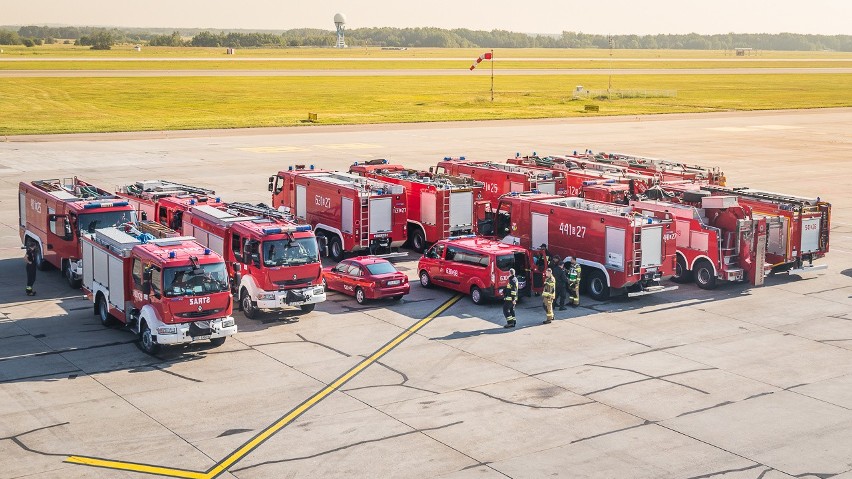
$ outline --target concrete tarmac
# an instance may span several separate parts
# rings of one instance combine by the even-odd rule
[[[852,195],[852,109],[813,110],[542,120],[19,137],[0,143],[0,385],[0,478],[140,478],[152,475],[65,463],[67,456],[80,455],[194,471],[207,471],[294,408],[454,296],[452,292],[417,286],[400,303],[378,301],[359,307],[352,298],[334,293],[312,313],[266,314],[252,321],[235,312],[240,332],[216,350],[203,343],[146,357],[128,331],[101,328],[86,298],[63,283],[56,271],[39,272],[34,299],[24,295],[24,269],[18,234],[18,181],[76,176],[106,187],[143,179],[164,178],[213,188],[226,200],[269,201],[266,177],[293,164],[315,164],[318,168],[345,169],[353,162],[377,157],[424,169],[447,155],[499,161],[519,153],[559,154],[578,149],[615,151],[723,167],[731,184],[825,199],[833,203],[831,249],[824,274],[770,277],[762,288],[730,283],[708,292],[691,285],[648,297],[597,302],[583,296],[581,308],[558,312],[554,323],[545,326],[538,298],[525,299],[518,307],[519,328],[504,331],[499,304],[475,306],[465,297],[287,426],[243,456],[218,477],[253,478],[373,477],[512,478],[566,477],[669,478],[852,478]],[[416,257],[412,254],[397,266],[416,278]]]

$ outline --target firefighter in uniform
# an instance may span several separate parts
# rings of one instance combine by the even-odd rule
[[[506,286],[504,289],[504,294],[503,313],[507,323],[503,328],[510,328],[515,327],[516,323],[515,314],[515,306],[517,302],[519,285],[515,273],[515,269],[510,269],[510,275]]]
[[[36,265],[35,243],[31,242],[27,246],[25,256],[27,280],[26,293],[29,296],[34,296],[36,293],[33,288],[34,283],[36,278],[37,264]]]
[[[543,324],[547,324],[551,323],[554,317],[553,308],[553,304],[556,294],[556,282],[554,278],[552,268],[546,269],[544,287],[542,294],[543,304],[546,314],[546,318]]]
[[[561,259],[558,255],[554,255],[551,264],[552,274],[555,281],[556,289],[556,294],[554,304],[561,311],[565,311],[565,301],[567,293],[567,276],[562,264]]]
[[[570,306],[575,307],[579,306],[580,302],[579,297],[579,288],[581,273],[581,267],[577,262],[575,256],[572,256],[570,262],[566,266],[567,283],[569,295],[568,301]]]

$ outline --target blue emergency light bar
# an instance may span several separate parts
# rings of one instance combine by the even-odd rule
[[[283,232],[282,228],[278,227],[274,227],[276,228],[265,228],[262,230],[264,235],[276,234],[280,234]]]
[[[128,201],[117,201],[113,202],[107,202],[89,203],[84,205],[84,209],[104,208],[113,207],[119,207],[128,205]]]
[[[174,251],[170,251],[168,256],[171,260],[172,259],[176,258],[176,252]]]

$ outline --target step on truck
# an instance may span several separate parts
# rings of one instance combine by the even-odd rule
[[[408,243],[417,253],[422,253],[428,245],[442,239],[474,233],[473,221],[474,203],[483,199],[482,194],[482,184],[469,178],[449,175],[438,174],[406,168],[400,165],[392,165],[383,159],[356,163],[350,167],[350,173],[356,174],[403,186],[407,196],[407,221]]]
[[[574,197],[564,197],[532,193],[512,193],[500,197],[496,211],[490,212],[485,208],[477,209],[478,227],[493,230],[493,235],[499,240],[529,248],[538,248],[545,244],[549,253],[558,255],[564,259],[574,255],[582,266],[581,286],[596,300],[604,300],[615,294],[625,293],[630,297],[646,295],[675,289],[678,287],[662,285],[662,281],[669,279],[674,272],[676,253],[676,234],[671,214],[667,213],[637,211],[629,206],[594,202]]]
[[[41,271],[53,267],[60,270],[70,286],[75,289],[80,288],[82,279],[81,242],[82,235],[106,227],[137,223],[137,215],[132,206],[126,201],[109,192],[74,177],[62,180],[58,179],[38,180],[19,183],[19,233],[24,246],[35,244],[35,263]]]
[[[152,220],[177,231],[182,231],[182,214],[189,208],[196,205],[207,205],[214,206],[222,205],[221,199],[215,195],[215,190],[164,180],[143,180],[116,188],[116,194],[126,199],[138,212],[141,218]]]
[[[707,195],[736,197],[738,203],[751,209],[753,218],[767,218],[767,232],[766,261],[770,264],[772,273],[800,274],[819,271],[827,268],[827,264],[813,264],[815,260],[822,258],[829,252],[831,205],[820,198],[808,198],[778,193],[769,192],[743,187],[732,188],[713,185],[705,185],[698,188],[679,190],[670,187],[667,191],[674,193],[682,202],[695,204]]]
[[[269,190],[272,194],[272,207],[292,214],[298,220],[311,225],[317,234],[327,238],[329,254],[336,261],[340,261],[346,253],[364,253],[384,257],[405,256],[397,250],[407,239],[407,200],[404,186],[342,172],[318,170],[297,164],[269,178]]]
[[[82,237],[83,288],[88,298],[93,301],[95,314],[106,327],[118,322],[139,335],[141,349],[149,354],[156,354],[161,346],[185,344],[208,339],[217,347],[238,330],[231,313],[233,304],[224,260],[221,256],[197,243],[194,238],[182,236],[152,239],[134,228],[127,228],[131,233],[115,227],[99,229]]]
[[[536,191],[549,194],[564,195],[569,194],[565,176],[562,172],[551,171],[546,169],[482,161],[476,161],[468,160],[464,157],[453,158],[445,157],[437,166],[434,171],[438,174],[467,177],[483,184],[483,200],[490,202],[492,207],[496,207],[498,199],[505,194],[514,192],[518,193]]]
[[[316,305],[326,300],[326,294],[322,284],[322,267],[319,255],[321,249],[310,225],[297,224],[292,216],[265,206],[258,206],[245,203],[232,203],[217,207],[203,205],[193,206],[184,212],[183,233],[197,238],[199,242],[225,257],[235,296],[247,318],[255,318],[261,310],[282,310],[288,308],[299,308],[304,312],[312,312]]]

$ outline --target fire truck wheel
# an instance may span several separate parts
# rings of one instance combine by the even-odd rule
[[[471,286],[470,295],[473,303],[478,305],[483,304],[484,298],[481,289],[477,286]]]
[[[108,306],[107,302],[102,294],[98,294],[96,301],[96,313],[98,316],[102,325],[105,327],[112,327],[115,323],[115,318],[109,313]]]
[[[254,304],[247,290],[243,289],[240,296],[240,304],[244,314],[248,319],[253,319],[257,317],[258,312],[258,308]]]
[[[228,337],[220,337],[218,338],[213,338],[209,341],[213,347],[217,347],[222,346],[225,342],[227,338]]]
[[[35,259],[35,263],[38,270],[45,271],[49,270],[51,266],[49,262],[45,261],[40,247],[36,242],[34,253]]]
[[[426,243],[425,236],[422,230],[418,227],[413,227],[413,233],[411,237],[411,245],[414,250],[418,253],[423,253],[426,247]]]
[[[359,287],[355,289],[355,298],[357,303],[363,305],[367,300],[367,299],[363,290]]]
[[[147,354],[152,355],[156,355],[160,348],[160,345],[154,342],[152,333],[146,322],[143,320],[141,327],[139,341],[140,348]]]
[[[592,268],[588,275],[588,291],[590,296],[597,301],[601,301],[609,299],[610,289],[607,285],[605,275],[599,270]]]
[[[419,277],[421,286],[425,288],[431,288],[432,284],[431,279],[426,271],[425,270],[420,272]]]
[[[329,249],[330,256],[333,260],[338,262],[342,260],[344,256],[342,245],[339,238],[333,237],[330,242]]]
[[[716,279],[712,265],[707,260],[701,260],[696,265],[694,269],[696,283],[701,289],[710,290],[714,289],[716,286]]]
[[[309,313],[313,311],[315,308],[316,304],[307,304],[305,305],[301,305],[300,307],[301,311],[305,313]]]
[[[63,275],[69,285],[72,289],[79,289],[82,284],[82,279],[75,279],[69,265],[67,261],[63,263]]]
[[[693,278],[693,272],[687,269],[685,261],[682,256],[677,256],[675,272],[672,278],[673,282],[682,284],[690,282]]]

